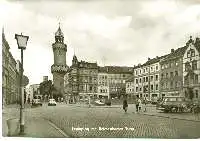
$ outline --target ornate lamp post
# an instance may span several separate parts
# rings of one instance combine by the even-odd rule
[[[15,38],[17,41],[18,49],[22,50],[21,51],[21,69],[20,80],[20,84],[21,90],[20,88],[21,95],[20,110],[20,134],[24,134],[24,126],[25,122],[24,119],[25,121],[24,116],[24,98],[23,91],[24,93],[23,86],[23,81],[22,83],[23,79],[23,50],[25,50],[27,45],[27,42],[29,38],[29,36],[26,36],[22,35],[22,32],[21,35],[15,34]]]

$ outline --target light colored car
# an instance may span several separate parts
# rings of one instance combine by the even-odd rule
[[[48,106],[56,106],[57,104],[55,100],[56,99],[49,99]]]
[[[95,105],[102,106],[106,104],[100,101],[101,100],[97,100],[93,103],[95,103]]]
[[[33,99],[32,104],[32,106],[42,106],[42,104],[40,99]]]

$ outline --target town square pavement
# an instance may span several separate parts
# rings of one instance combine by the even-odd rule
[[[62,103],[55,106],[48,106],[44,103],[42,107],[32,108],[30,106],[25,109],[25,113],[26,121],[25,126],[28,127],[30,133],[25,136],[34,137],[74,137],[113,138],[200,138],[200,124],[199,115],[194,115],[190,113],[185,113],[183,114],[179,113],[175,114],[169,113],[157,113],[155,106],[151,105],[147,105],[147,112],[135,113],[135,104],[129,105],[128,112],[124,113],[121,105],[117,105],[109,107],[105,107],[95,106],[89,107],[88,105],[72,104],[71,105]],[[19,117],[19,111],[17,106],[10,108],[5,108],[3,111],[3,136],[6,136],[7,129],[6,124],[6,119],[13,117]],[[45,126],[49,128],[49,131],[43,131]],[[31,128],[30,128],[35,123],[41,126],[35,126]]]

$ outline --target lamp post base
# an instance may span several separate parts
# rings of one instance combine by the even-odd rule
[[[20,133],[18,134],[23,135],[25,134],[24,129],[24,125],[20,125]]]

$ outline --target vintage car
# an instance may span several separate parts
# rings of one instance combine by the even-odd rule
[[[162,101],[158,104],[157,105],[157,110],[160,110],[164,112],[185,112],[183,111],[187,110],[188,103],[189,103],[184,97],[178,96],[165,96]]]
[[[56,106],[57,104],[55,100],[56,99],[49,99],[48,106]]]
[[[104,103],[100,100],[95,100],[94,103],[96,106],[104,106],[106,104]]]
[[[32,101],[32,105],[33,107],[38,106],[42,106],[41,100],[39,99],[33,99]]]

